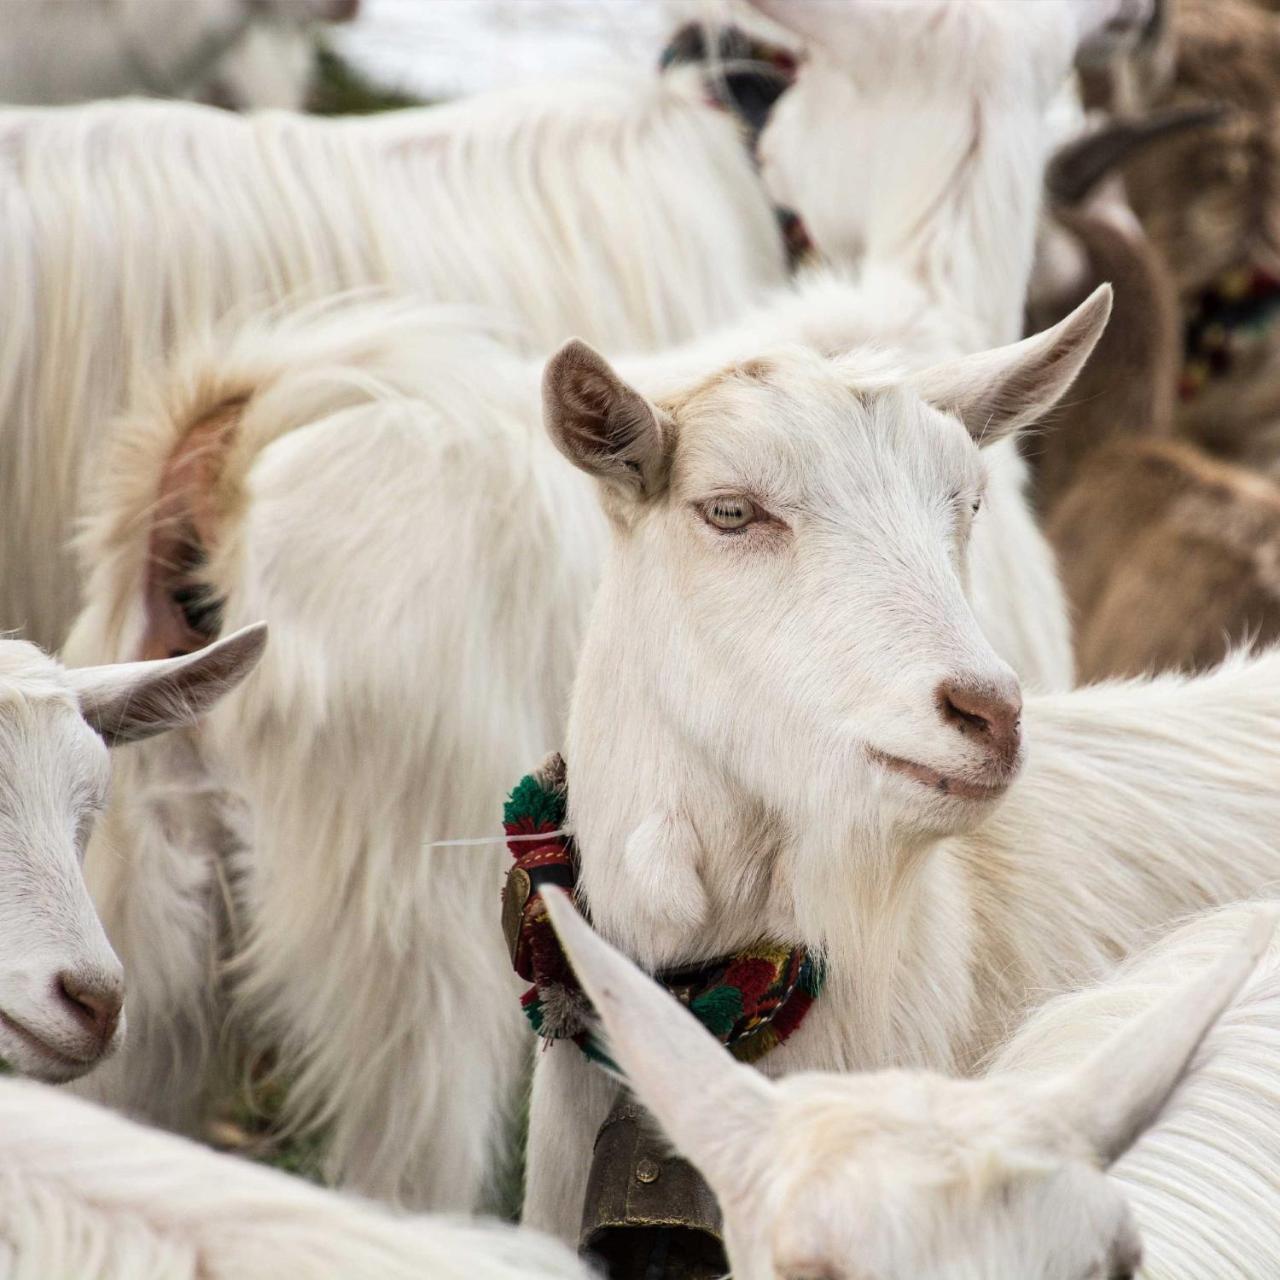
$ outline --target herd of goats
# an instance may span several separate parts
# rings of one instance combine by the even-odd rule
[[[0,1056],[21,1079],[0,1079],[0,1277],[10,1280],[487,1280],[714,1276],[760,1280],[1247,1280],[1280,1277],[1280,844],[1280,401],[1280,6],[1256,0],[750,0],[741,30],[685,29],[662,70],[506,90],[437,106],[341,120],[140,100],[0,111],[0,623],[21,637],[0,642]],[[515,1160],[523,1161],[520,1227],[498,1221]],[[314,1180],[271,1166],[312,1150]]]

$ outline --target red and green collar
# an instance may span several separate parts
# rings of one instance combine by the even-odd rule
[[[505,805],[504,824],[514,861],[503,892],[503,923],[516,974],[532,984],[520,1003],[536,1033],[547,1040],[570,1039],[590,1058],[605,1059],[594,1038],[592,1009],[560,945],[540,893],[550,883],[575,896],[579,861],[573,837],[563,831],[568,800],[564,759],[555,754],[515,787]],[[740,1060],[752,1063],[797,1031],[824,985],[824,965],[805,949],[764,941],[739,953],[697,965],[664,970],[655,976]]]

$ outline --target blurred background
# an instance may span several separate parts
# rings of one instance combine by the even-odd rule
[[[689,12],[697,3],[665,0],[4,0],[0,5],[0,99],[14,104],[63,103],[129,95],[192,99],[240,110],[275,107],[341,114],[435,101],[530,79],[653,62],[679,11]]]

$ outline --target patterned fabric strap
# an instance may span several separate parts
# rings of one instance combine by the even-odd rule
[[[1273,329],[1280,316],[1280,280],[1261,267],[1240,267],[1225,273],[1199,295],[1189,309],[1184,332],[1184,361],[1179,384],[1179,398],[1185,402],[1195,399],[1209,382],[1231,375],[1240,364],[1246,362],[1275,338]]]
[[[759,139],[779,98],[795,81],[799,63],[792,52],[731,25],[713,30],[710,44],[706,24],[692,21],[677,29],[660,56],[660,68],[689,64],[706,67],[705,84],[709,102],[732,116],[741,126],[749,152],[758,164]],[[791,268],[796,268],[814,248],[799,213],[781,206],[774,206],[779,229]]]
[[[577,854],[572,837],[563,833],[567,804],[566,770],[562,758],[556,754],[518,784],[509,797],[503,814],[505,827],[514,860],[503,895],[503,923],[514,968],[531,985],[520,1002],[535,1032],[548,1040],[572,1039],[590,1059],[606,1060],[592,1034],[593,1012],[560,946],[541,897],[541,887],[553,883],[573,895],[577,879]],[[740,953],[701,965],[665,971],[656,975],[740,1061],[754,1062],[795,1032],[823,987],[823,966],[804,949],[765,942]],[[528,839],[545,833],[546,841]]]

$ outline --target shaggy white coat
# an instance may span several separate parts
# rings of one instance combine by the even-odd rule
[[[587,1280],[589,1272],[567,1249],[532,1233],[501,1225],[395,1216],[386,1210],[141,1126],[101,1108],[38,1084],[0,1079],[0,1278],[17,1280],[309,1280]]]
[[[135,397],[180,339],[197,338],[219,319],[282,301],[364,286],[390,286],[432,301],[483,306],[504,319],[510,341],[543,352],[574,333],[621,351],[667,345],[734,317],[784,278],[783,252],[771,207],[730,117],[703,103],[700,79],[682,72],[500,93],[445,107],[333,122],[272,113],[246,119],[195,106],[125,103],[0,113],[0,288],[11,307],[0,348],[0,532],[7,568],[0,589],[0,622],[49,647],[61,644],[77,606],[80,585],[68,545],[83,475],[93,476],[107,421]]]
[[[137,408],[98,470],[106,477],[85,551],[93,577],[73,653],[134,653],[142,639],[147,518],[166,460],[195,421],[248,394],[218,486],[223,523],[207,579],[231,620],[263,611],[277,624],[271,675],[182,753],[134,752],[90,870],[111,933],[134,972],[131,1048],[101,1083],[101,1094],[168,1125],[197,1131],[217,1081],[220,1033],[275,1056],[289,1088],[287,1120],[327,1131],[331,1174],[368,1192],[421,1205],[470,1206],[480,1201],[519,1065],[520,1022],[494,916],[505,852],[495,849],[429,849],[427,843],[491,830],[500,795],[556,742],[587,602],[597,575],[604,527],[586,483],[556,460],[535,428],[535,373],[451,316],[354,308],[246,330],[228,342],[202,346],[134,397]],[[904,260],[870,264],[858,285],[817,278],[723,337],[626,366],[654,396],[780,341],[836,350],[874,341],[893,349],[881,365],[915,367],[982,342],[963,287],[940,291],[917,271],[914,249]],[[1071,682],[1066,627],[1050,560],[1020,498],[1021,468],[1008,446],[992,444],[986,515],[975,530],[974,592],[983,625],[1030,683],[1059,688]],[[904,165],[893,197],[905,217],[957,226],[957,255],[994,242],[1028,243],[1034,198],[995,200],[1042,133],[1037,97],[1011,128],[972,155],[940,208]],[[724,271],[724,248],[750,244],[762,196],[725,182],[718,253],[703,264],[708,314],[761,273]],[[599,207],[571,184],[560,217],[632,219],[626,234],[571,237],[580,253],[618,255],[647,227],[642,205],[599,196]],[[617,295],[595,288],[600,262],[550,279],[607,307],[670,324],[659,302],[634,305],[644,275]],[[541,147],[555,118],[565,146],[596,138],[580,99],[572,116],[542,108]],[[432,240],[473,271],[525,243],[526,224],[514,217],[500,253],[467,258],[447,236]],[[513,153],[463,145],[442,124],[441,156],[487,157],[508,183]],[[1019,305],[1028,250],[1000,277],[1004,312]],[[692,127],[723,130],[721,117],[684,111]],[[606,112],[599,139],[607,156],[619,127]],[[982,134],[962,132],[952,140],[967,155]],[[134,851],[128,861],[109,853],[121,841]]]
[[[424,1206],[458,1208],[480,1204],[521,1068],[524,1029],[496,915],[506,852],[499,847],[426,848],[431,842],[492,832],[502,796],[560,737],[575,661],[607,534],[590,483],[553,452],[538,423],[540,369],[482,335],[459,313],[371,303],[344,304],[247,326],[178,362],[116,431],[85,543],[89,603],[67,648],[75,656],[137,653],[143,641],[150,510],[165,462],[196,421],[247,394],[216,488],[223,525],[204,579],[225,606],[226,622],[265,615],[275,627],[267,672],[225,716],[163,752],[140,748],[119,761],[116,797],[88,859],[89,875],[109,932],[131,972],[131,1040],[116,1066],[95,1078],[96,1095],[167,1126],[197,1133],[218,1082],[221,1033],[276,1056],[289,1087],[287,1120],[326,1129],[332,1176],[369,1193]],[[654,393],[778,340],[840,348],[880,334],[947,349],[920,297],[904,286],[891,298],[820,276],[726,331],[664,357],[635,357],[628,366]],[[1017,492],[993,479],[982,548],[1015,541],[1026,514]],[[985,617],[994,627],[1025,614],[1027,602],[1006,593]]]

